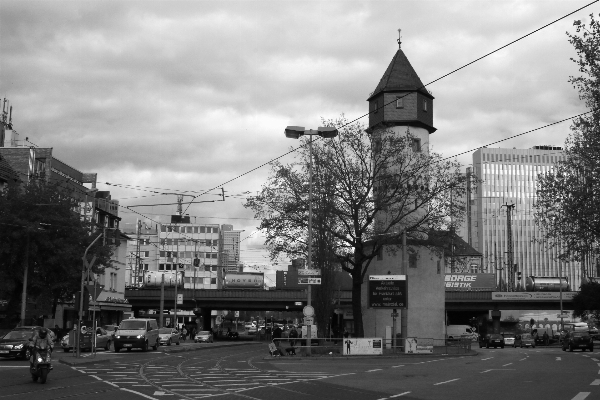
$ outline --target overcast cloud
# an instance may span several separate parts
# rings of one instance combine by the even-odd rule
[[[368,112],[366,99],[375,88],[397,49],[397,28],[402,28],[402,49],[425,84],[590,2],[577,0],[543,1],[129,1],[0,1],[0,95],[12,101],[14,129],[40,147],[53,147],[55,156],[83,172],[97,172],[100,190],[109,190],[122,205],[172,203],[176,196],[147,196],[153,193],[110,186],[103,182],[167,189],[171,191],[201,191],[213,188],[286,152],[294,143],[282,134],[286,125],[318,126],[322,118],[337,118],[342,112],[351,120]],[[428,87],[434,94],[434,126],[438,129],[429,139],[434,151],[450,156],[586,111],[567,78],[578,73],[565,32],[574,32],[572,23],[600,10],[595,4],[491,56]],[[230,196],[226,201],[191,205],[187,211],[197,222],[233,224],[235,229],[244,229],[243,238],[253,233],[259,222],[243,206],[243,192],[257,192],[266,179],[269,167],[264,167],[224,186]],[[568,122],[505,142],[502,147],[528,148],[543,144],[562,145],[569,131]],[[255,234],[243,242],[242,260],[251,263],[265,262],[261,235]],[[153,221],[167,221],[175,206],[135,208]],[[125,229],[131,229],[138,215],[121,211]],[[471,162],[470,154],[458,158],[465,165]],[[219,199],[212,194],[197,200]]]

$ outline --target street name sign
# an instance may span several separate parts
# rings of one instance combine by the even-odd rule
[[[297,271],[299,276],[320,276],[321,274],[321,270],[319,269],[298,269]]]
[[[320,285],[321,283],[321,278],[309,277],[299,277],[298,280],[298,284],[315,284]]]
[[[378,308],[407,309],[407,279],[406,275],[370,275],[368,283],[368,308]]]

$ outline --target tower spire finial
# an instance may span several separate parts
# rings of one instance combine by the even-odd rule
[[[398,29],[399,35],[399,39],[398,37],[397,41],[399,45],[399,49],[401,49],[401,29]]]

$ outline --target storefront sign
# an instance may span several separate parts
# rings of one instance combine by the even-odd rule
[[[225,277],[225,281],[224,288],[263,288],[264,284],[264,273],[228,273]]]
[[[477,290],[481,290],[485,289],[492,290],[496,289],[496,278],[494,274],[475,274],[454,273],[445,275],[445,291]]]
[[[492,292],[492,300],[499,301],[560,301],[560,292]],[[573,299],[578,292],[562,292],[562,299],[569,301]]]
[[[379,355],[383,354],[382,338],[344,338],[342,346],[342,354],[346,356],[359,355]]]

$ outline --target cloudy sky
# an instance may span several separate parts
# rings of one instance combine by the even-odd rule
[[[402,29],[402,49],[425,84],[591,2],[591,0],[452,1],[54,1],[0,0],[0,97],[7,97],[13,106],[13,125],[20,135],[41,147],[53,147],[55,156],[83,172],[98,172],[99,190],[109,190],[122,205],[175,203],[176,196],[152,193],[201,192],[224,185],[227,201],[190,205],[186,212],[199,223],[233,224],[235,229],[243,229],[242,261],[266,263],[262,236],[254,231],[259,222],[242,206],[245,192],[256,193],[267,178],[267,166],[230,181],[284,153],[298,143],[285,138],[282,130],[288,125],[318,126],[322,118],[334,118],[343,113],[351,120],[368,112],[366,99],[375,88],[397,49],[398,28]],[[434,96],[434,126],[438,129],[429,139],[434,151],[450,156],[587,111],[567,78],[578,73],[565,32],[573,32],[573,20],[587,21],[589,13],[599,14],[600,3],[596,3],[428,87]],[[569,131],[569,122],[506,141],[503,147],[527,148],[543,144],[562,145]],[[168,220],[176,206],[136,207],[147,222]],[[125,228],[131,229],[138,215],[120,209]],[[219,200],[216,190],[196,200]],[[465,165],[471,162],[470,153],[457,158]],[[133,185],[150,191],[134,190]]]

